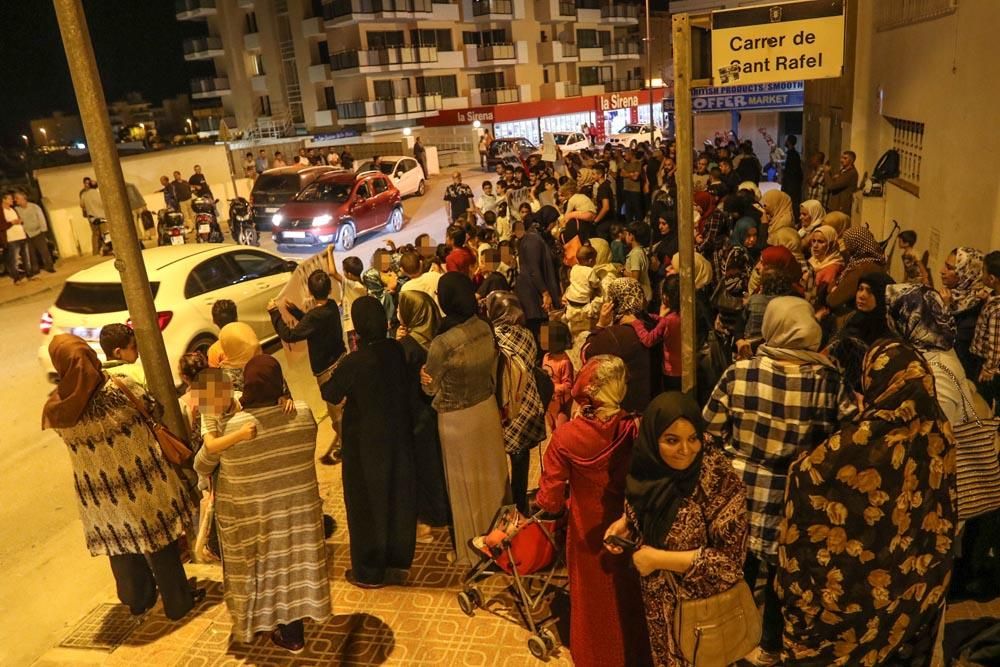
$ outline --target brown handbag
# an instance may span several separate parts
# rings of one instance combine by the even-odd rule
[[[760,615],[749,586],[742,580],[726,591],[706,598],[690,599],[680,599],[673,573],[667,576],[676,599],[673,626],[675,640],[684,659],[695,667],[725,667],[741,660],[758,646],[761,636],[762,628]]]
[[[108,376],[126,396],[140,415],[160,447],[162,453],[168,462],[177,465],[182,464],[192,457],[193,453],[183,440],[153,418],[141,401],[136,397],[118,377],[108,374]]]

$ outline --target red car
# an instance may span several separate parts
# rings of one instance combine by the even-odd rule
[[[302,246],[306,247],[335,243],[340,250],[349,250],[354,246],[357,236],[383,227],[397,233],[403,226],[403,213],[400,193],[388,177],[378,171],[357,174],[347,171],[338,171],[322,175],[279,209],[272,219],[274,241],[280,247]]]

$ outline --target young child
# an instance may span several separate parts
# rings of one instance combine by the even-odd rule
[[[902,253],[901,257],[904,270],[903,282],[922,284],[933,288],[933,282],[927,266],[929,254],[926,250],[922,257],[918,257],[915,247],[917,239],[917,233],[912,230],[904,230],[899,233],[897,243]]]
[[[485,218],[486,212],[495,212],[495,208],[497,203],[497,198],[493,193],[493,185],[491,181],[483,181],[482,186],[483,194],[475,201],[477,215]]]
[[[335,265],[331,263],[332,272],[331,277],[341,284],[342,300],[340,307],[347,347],[351,351],[358,351],[360,339],[355,330],[351,317],[351,309],[354,301],[368,294],[368,290],[361,281],[361,276],[364,271],[362,260],[355,256],[349,256],[342,261],[343,275],[338,272]]]
[[[626,231],[625,226],[619,223],[613,223],[611,226],[611,236],[612,240],[610,244],[613,263],[624,265],[629,251],[629,247],[625,239],[625,235]]]
[[[496,234],[499,242],[510,241],[512,237],[512,222],[508,214],[508,207],[506,202],[499,202],[497,206],[495,225]]]
[[[483,223],[485,228],[495,230],[497,222],[497,216],[496,211],[492,210],[486,211],[483,215]]]
[[[146,378],[141,364],[136,363],[138,359],[137,341],[133,330],[124,324],[110,324],[105,326],[100,330],[99,342],[106,359],[101,368],[110,374],[129,378],[146,388]]]
[[[551,321],[543,324],[540,334],[542,348],[546,351],[543,360],[543,370],[553,379],[554,391],[546,411],[546,424],[550,432],[569,420],[572,402],[571,393],[574,380],[574,371],[572,363],[566,351],[571,345],[570,330],[563,322]]]
[[[569,284],[562,298],[566,308],[562,319],[567,326],[573,340],[582,332],[592,329],[593,321],[589,315],[589,305],[592,299],[590,280],[596,260],[597,254],[595,249],[588,245],[583,245],[578,249],[576,254],[577,264],[570,269]]]
[[[659,316],[651,315],[656,324],[652,329],[648,329],[643,321],[636,319],[631,323],[644,347],[651,348],[662,342],[662,355],[663,391],[681,391],[681,375],[682,341],[680,321],[680,277],[676,273],[666,276],[662,284],[662,296]]]
[[[477,289],[477,297],[481,300],[494,291],[510,291],[510,285],[504,273],[500,273],[501,257],[501,253],[500,249],[489,248],[482,251],[480,255],[482,263],[482,281]]]
[[[228,324],[238,321],[238,313],[236,304],[232,300],[226,299],[219,299],[213,304],[211,313],[213,322],[220,330]],[[207,359],[209,367],[216,368],[221,367],[224,360],[224,356],[222,350],[221,342],[218,340],[210,346],[207,353]]]
[[[983,269],[983,283],[989,291],[989,295],[979,314],[970,351],[984,360],[977,384],[981,394],[991,406],[1000,398],[1000,251],[994,251],[985,255]]]

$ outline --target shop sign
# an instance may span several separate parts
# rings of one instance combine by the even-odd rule
[[[715,82],[722,86],[790,81],[837,77],[841,76],[844,54],[844,0],[807,0],[800,2],[763,5],[745,8],[712,12],[712,68]]]
[[[804,81],[795,81],[784,83],[734,86],[730,87],[708,87],[692,89],[692,108],[694,112],[705,112],[735,110],[778,109],[799,108],[804,105]],[[670,111],[674,109],[674,98],[666,98],[663,102],[663,111]]]
[[[623,94],[615,93],[613,94],[600,95],[600,110],[603,111],[623,109],[639,106],[639,96],[636,94]]]
[[[471,110],[467,111],[459,111],[457,114],[457,121],[460,123],[471,123],[477,121],[491,123],[494,121],[494,115],[493,111],[476,111]]]

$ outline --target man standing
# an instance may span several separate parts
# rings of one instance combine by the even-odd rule
[[[754,151],[753,144],[750,140],[745,140],[741,146],[741,154],[734,163],[738,177],[740,182],[749,181],[759,185],[762,173],[762,166]]]
[[[6,247],[6,262],[7,272],[16,286],[24,280],[30,269],[30,262],[27,244],[27,238],[22,221],[13,205],[13,192],[5,192],[2,197],[2,217],[0,217],[0,228]]]
[[[611,225],[617,221],[614,192],[607,174],[607,168],[603,163],[599,163],[594,167],[598,178],[594,190],[594,199],[597,211],[594,221],[595,233],[606,241],[610,239]]]
[[[23,223],[24,232],[27,236],[28,253],[28,276],[32,277],[38,274],[41,268],[50,273],[54,273],[53,263],[48,244],[47,232],[48,228],[44,213],[38,205],[28,200],[26,193],[19,191],[14,194],[14,201],[19,215]]]
[[[413,149],[413,156],[421,167],[425,179],[428,178],[428,173],[426,163],[426,150],[421,142],[421,138],[417,136]]]
[[[91,225],[92,233],[92,250],[94,255],[98,255],[102,254],[103,246],[103,240],[100,225],[94,222],[98,219],[102,219],[106,220],[106,214],[101,196],[96,181],[91,181],[91,187],[82,192],[81,199],[82,207],[85,211]]]
[[[641,220],[643,215],[642,196],[642,164],[636,157],[633,149],[625,149],[625,161],[620,170],[622,178],[622,192],[624,203],[626,219],[630,222]]]
[[[695,170],[693,176],[693,191],[697,192],[707,190],[710,178],[709,169],[709,160],[707,156],[703,154],[698,159],[695,165]]]
[[[191,188],[193,195],[197,197],[206,197],[210,199],[214,199],[206,178],[202,171],[201,165],[194,165],[194,172],[188,182]]]
[[[449,203],[448,212],[448,216],[449,224],[460,223],[465,224],[465,212],[473,207],[473,192],[471,188],[462,182],[461,173],[457,171],[452,174],[452,184],[447,187],[445,195],[443,199]]]
[[[817,152],[810,157],[809,162],[809,166],[810,170],[806,187],[806,200],[813,199],[820,202],[827,211],[828,209],[828,194],[825,182],[825,173],[824,166],[826,162],[825,154],[821,152]]]
[[[829,194],[828,202],[829,204],[828,211],[839,211],[851,217],[853,206],[853,195],[858,186],[858,172],[854,165],[856,158],[856,153],[852,151],[844,151],[840,157],[841,170],[834,176],[829,165],[824,165],[824,183]]]
[[[190,184],[182,178],[178,170],[173,173],[173,180],[170,184],[179,208],[183,215],[187,226],[192,230],[194,226],[194,215],[192,205],[192,190]]]
[[[518,220],[513,225],[513,235],[517,240],[517,249],[518,279],[515,286],[515,291],[521,303],[526,320],[527,327],[538,341],[542,323],[546,321],[553,304],[561,303],[561,294],[551,254],[547,245],[538,233],[533,231],[526,231],[524,221]]]
[[[255,161],[255,173],[257,177],[269,168],[269,162],[265,150],[261,149]]]
[[[793,208],[793,217],[798,214],[802,198],[802,190],[804,177],[800,155],[796,149],[797,138],[793,135],[788,135],[785,143],[786,151],[784,169],[782,179],[781,190],[789,195],[792,200]]]
[[[174,194],[169,178],[165,175],[160,177],[161,188],[158,192],[162,193],[164,198],[165,206],[168,211],[179,211],[179,205]]]
[[[340,160],[342,165],[344,169],[348,170],[352,170],[354,166],[354,157],[351,152],[349,147],[345,146],[344,150],[340,153]]]

